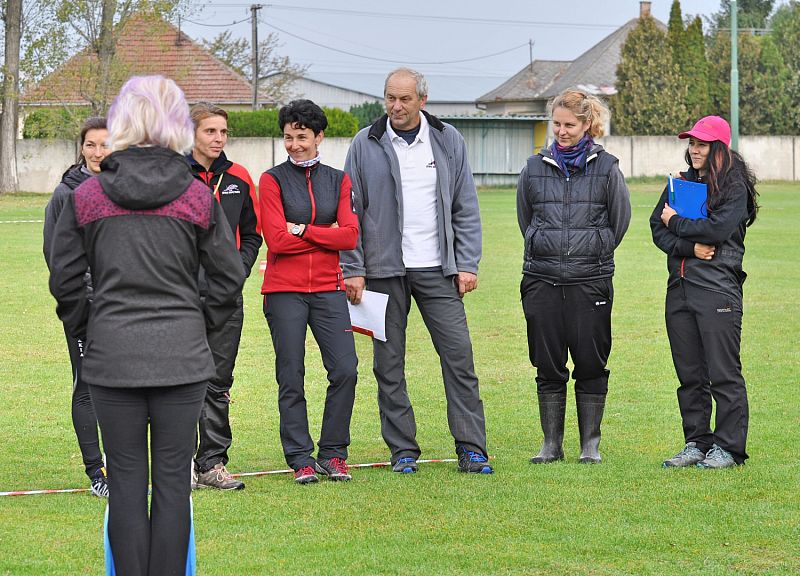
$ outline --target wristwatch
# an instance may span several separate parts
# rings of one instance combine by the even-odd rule
[[[290,230],[291,234],[296,236],[300,236],[302,229],[300,225],[301,224],[294,224],[291,228]]]

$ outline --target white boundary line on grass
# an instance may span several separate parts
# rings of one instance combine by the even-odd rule
[[[47,494],[78,493],[89,492],[91,488],[74,488],[70,489],[51,489],[29,490],[12,491],[0,492],[0,497],[7,496],[23,496]],[[294,473],[292,469],[277,470],[253,472],[248,472],[232,474],[233,477],[247,477]],[[373,468],[390,466],[391,462],[378,462],[372,463],[353,464],[347,466],[350,468]],[[418,463],[441,463],[456,462],[456,459],[428,459],[424,460],[417,460]]]
[[[0,221],[0,224],[12,224],[31,223],[42,223],[45,221],[43,220],[17,220],[13,221]]]

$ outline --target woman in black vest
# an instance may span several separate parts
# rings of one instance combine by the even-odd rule
[[[263,307],[274,345],[280,419],[280,435],[286,461],[295,472],[295,482],[305,484],[318,481],[317,472],[333,480],[351,479],[346,462],[350,440],[349,432],[357,377],[357,360],[338,251],[354,249],[358,238],[358,221],[352,207],[350,178],[343,172],[322,164],[319,149],[328,121],[321,108],[309,100],[296,100],[280,109],[278,117],[289,159],[261,175],[259,189],[262,229],[268,250],[262,293],[264,297]],[[316,460],[312,455],[314,444],[309,432],[304,387],[304,355],[307,326],[311,329],[320,349],[329,382]]]
[[[518,222],[524,238],[524,262],[521,286],[522,302],[526,319],[530,361],[537,369],[537,387],[540,417],[544,440],[541,450],[530,461],[537,464],[562,460],[566,391],[570,374],[566,365],[568,352],[572,358],[582,463],[600,463],[600,429],[608,386],[609,372],[606,367],[611,348],[611,314],[613,299],[614,250],[620,243],[629,225],[631,210],[628,190],[616,159],[593,140],[603,134],[608,110],[598,98],[578,90],[566,90],[549,103],[554,142],[529,159],[519,178],[517,193]]]
[[[740,361],[741,326],[743,311],[743,285],[746,275],[742,269],[746,229],[755,221],[758,208],[755,177],[739,154],[730,149],[731,132],[729,124],[720,116],[708,116],[699,120],[692,129],[678,136],[690,140],[684,157],[690,169],[681,178],[706,184],[705,218],[681,217],[670,204],[669,186],[665,189],[650,218],[653,241],[666,254],[669,273],[665,317],[674,364],[680,384],[677,393],[682,420],[685,448],[663,463],[664,467],[726,468],[744,463],[747,458],[746,448],[749,414],[747,394]],[[712,399],[716,402],[715,429],[711,430]]]

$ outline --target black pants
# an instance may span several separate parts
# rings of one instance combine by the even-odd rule
[[[714,443],[730,452],[738,464],[747,460],[746,446],[749,418],[747,391],[741,369],[740,353],[741,331],[743,310],[741,297],[735,297],[702,289],[684,281],[667,291],[665,313],[667,330],[674,364],[680,384],[677,393],[686,442],[696,442],[700,450],[707,451]],[[716,404],[715,429],[711,432],[712,397]]]
[[[180,386],[145,388],[112,388],[91,385],[90,389],[103,435],[109,473],[109,503],[108,534],[116,572],[120,576],[185,575],[191,522],[190,516],[191,468],[196,425],[208,382]],[[148,516],[148,429],[150,437],[149,455],[152,472],[152,499]]]
[[[450,431],[456,445],[481,454],[487,455],[485,419],[478,378],[475,372],[472,347],[463,300],[459,296],[453,277],[445,277],[440,270],[408,270],[404,277],[368,279],[367,284],[368,289],[389,295],[386,316],[386,331],[387,341],[373,340],[373,370],[378,386],[378,403],[380,414],[382,435],[391,452],[392,463],[403,457],[419,458],[421,451],[416,439],[416,425],[414,412],[407,391],[405,372],[406,332],[412,297],[418,307],[440,361],[447,406],[447,416]]]
[[[610,278],[573,285],[555,285],[524,275],[521,285],[522,305],[526,320],[530,361],[537,369],[537,393],[560,393],[565,391],[569,376],[567,365],[567,354],[571,356],[574,366],[575,393],[592,394],[607,394],[609,373],[606,367],[612,346],[611,329],[611,316],[613,300],[613,284]]]
[[[269,326],[274,347],[280,419],[280,436],[287,464],[294,470],[314,465],[313,451],[314,443],[309,433],[306,401],[304,391],[304,363],[306,327],[310,327],[320,350],[329,381],[318,448],[318,457],[327,459],[335,457],[347,459],[350,436],[350,423],[354,402],[357,377],[357,358],[345,293],[341,291],[314,293],[273,293],[265,295],[263,310]]]
[[[95,476],[103,466],[103,462],[99,439],[97,420],[88,386],[81,377],[81,373],[83,342],[66,334],[65,330],[66,339],[72,368],[73,380],[72,405],[71,409],[73,425],[87,476],[91,478]]]
[[[213,355],[217,374],[215,378],[209,381],[208,388],[199,419],[199,446],[195,458],[198,470],[203,473],[219,463],[228,464],[228,450],[232,443],[232,433],[229,419],[230,391],[234,381],[233,373],[240,342],[243,324],[243,307],[241,294],[238,301],[238,309],[222,327],[207,334],[208,343]]]

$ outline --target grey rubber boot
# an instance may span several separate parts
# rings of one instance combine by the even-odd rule
[[[595,464],[602,461],[599,451],[599,446],[601,438],[601,432],[600,428],[603,416],[606,397],[606,394],[582,394],[576,393],[576,400],[579,432],[581,446],[580,463]]]
[[[540,464],[563,460],[564,456],[562,446],[563,442],[566,399],[566,391],[562,393],[538,393],[538,401],[541,427],[544,434],[544,441],[539,453],[529,461],[534,464]]]

